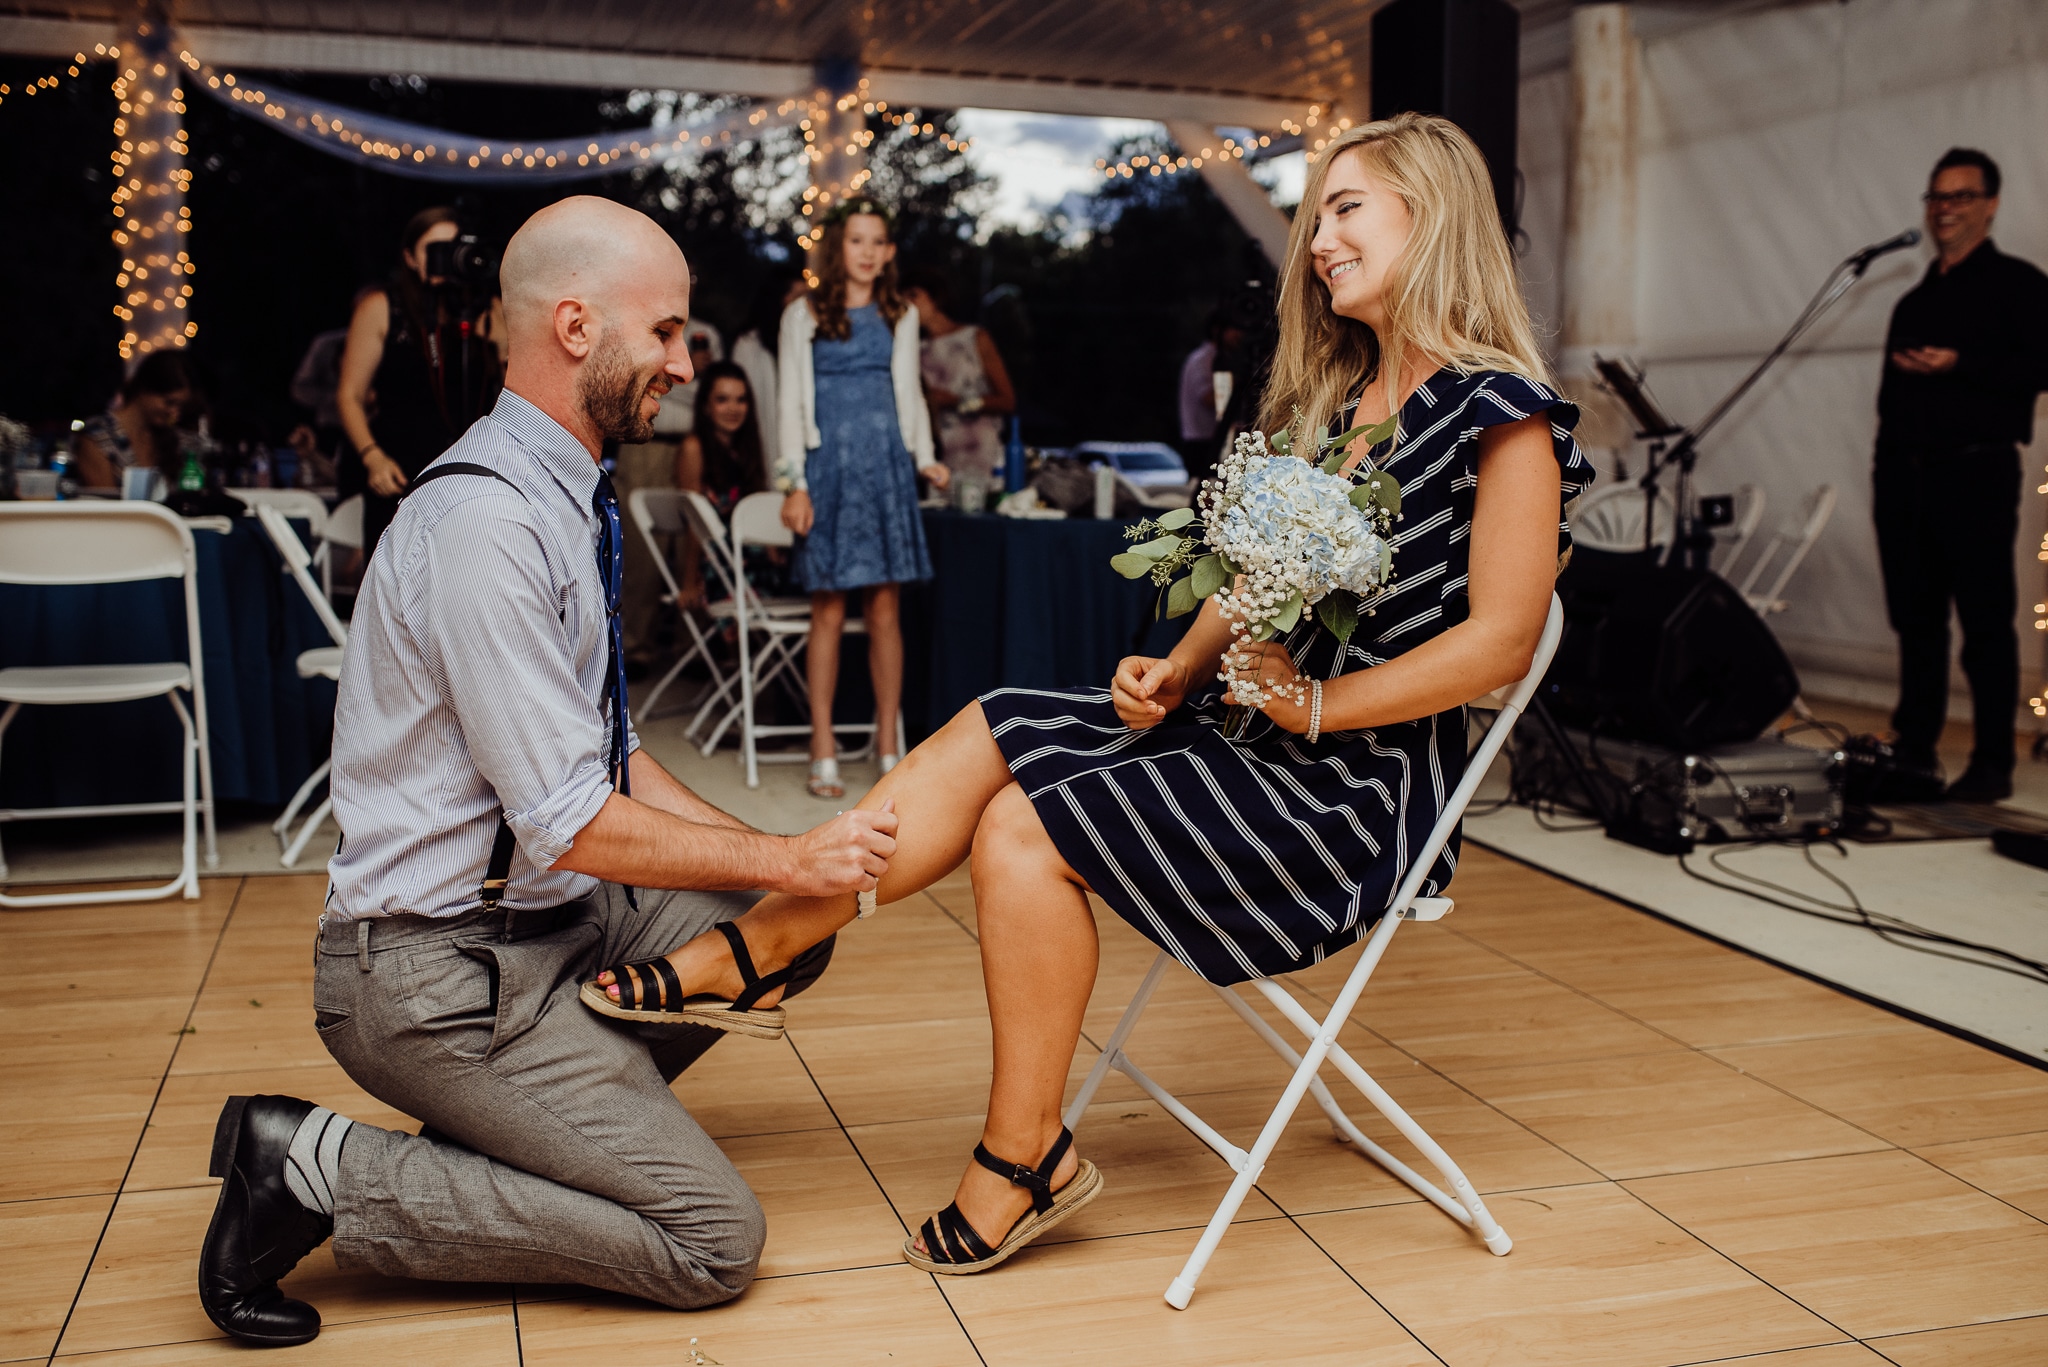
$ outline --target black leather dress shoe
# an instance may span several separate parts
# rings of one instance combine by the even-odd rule
[[[1948,801],[1963,803],[1994,803],[2011,797],[2013,792],[2012,771],[1978,767],[1973,763],[1958,780],[1948,788],[1945,796]]]
[[[230,1097],[217,1123],[209,1173],[225,1180],[201,1252],[198,1277],[200,1300],[213,1324],[238,1339],[261,1346],[289,1346],[308,1342],[320,1332],[320,1316],[313,1306],[283,1296],[276,1284],[308,1253],[332,1235],[333,1219],[305,1208],[286,1186],[285,1172],[290,1142],[301,1120],[315,1108],[311,1102],[280,1096]]]

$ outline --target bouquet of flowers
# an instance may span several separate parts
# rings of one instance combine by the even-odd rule
[[[1125,535],[1140,544],[1111,558],[1111,567],[1130,580],[1146,577],[1163,589],[1166,615],[1183,616],[1214,595],[1235,636],[1259,642],[1287,634],[1309,610],[1336,637],[1347,642],[1371,600],[1383,592],[1392,575],[1392,549],[1386,539],[1401,508],[1399,483],[1371,461],[1370,449],[1394,436],[1398,415],[1377,426],[1318,436],[1313,453],[1296,453],[1290,431],[1241,433],[1211,480],[1204,480],[1193,508],[1178,509],[1137,523]],[[1260,707],[1275,690],[1240,680],[1235,695],[1245,705]],[[1352,443],[1363,437],[1369,454],[1352,462]]]

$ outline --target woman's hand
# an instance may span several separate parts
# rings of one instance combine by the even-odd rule
[[[1185,665],[1174,659],[1131,656],[1121,660],[1112,682],[1113,705],[1120,719],[1133,730],[1147,729],[1158,724],[1184,700],[1190,683],[1189,672]]]
[[[950,468],[939,461],[925,467],[920,472],[927,480],[934,491],[943,492],[949,488],[951,477]]]
[[[1228,696],[1232,702],[1244,702],[1236,696],[1235,685],[1239,680],[1255,684],[1269,693],[1268,701],[1258,709],[1284,729],[1299,734],[1306,734],[1311,708],[1306,700],[1300,703],[1275,695],[1274,690],[1283,686],[1291,695],[1298,687],[1307,697],[1308,681],[1301,676],[1285,646],[1280,641],[1252,642],[1240,640],[1225,649],[1220,672],[1229,686]]]
[[[808,535],[812,528],[815,516],[813,505],[807,490],[798,489],[790,491],[786,496],[781,511],[781,521],[789,530],[798,535]]]
[[[371,490],[382,496],[392,498],[398,497],[409,483],[402,469],[396,462],[379,450],[374,448],[364,453],[363,460],[368,484]]]

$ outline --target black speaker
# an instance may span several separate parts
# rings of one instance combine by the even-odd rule
[[[1560,722],[1601,735],[1689,750],[1756,739],[1789,708],[1800,691],[1795,671],[1767,626],[1729,583],[1710,572],[1656,564],[1642,556],[1605,554],[1579,549],[1557,585],[1565,610],[1564,633],[1539,695]]]
[[[1393,0],[1372,14],[1371,117],[1376,120],[1411,111],[1441,115],[1455,122],[1473,139],[1488,162],[1503,226],[1512,241],[1518,229],[1516,182],[1519,73],[1519,10],[1507,0]]]

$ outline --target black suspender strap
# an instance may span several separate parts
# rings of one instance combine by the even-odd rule
[[[487,912],[496,911],[508,884],[511,861],[515,845],[513,832],[501,813],[488,865],[480,890],[482,909]]]
[[[501,812],[492,850],[480,889],[481,909],[487,912],[496,911],[508,885],[511,861],[515,846],[515,836]],[[400,498],[408,496],[426,482],[447,475],[472,475],[497,479],[525,497],[519,486],[499,472],[481,464],[469,462],[435,463],[412,480]]]
[[[515,483],[499,472],[486,466],[471,462],[437,462],[412,479],[400,496],[401,500],[418,489],[422,484],[446,475],[461,474],[495,478],[525,497],[524,491]]]

